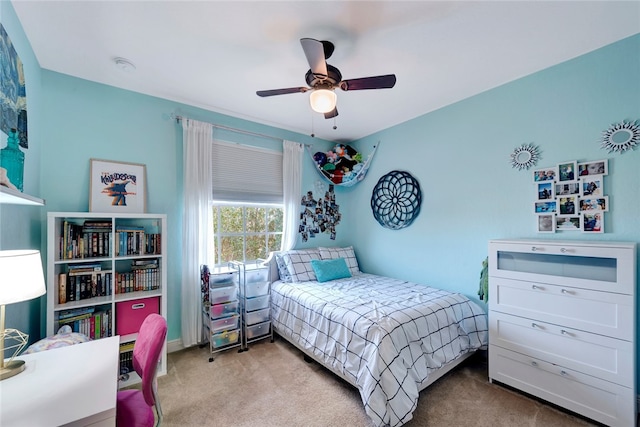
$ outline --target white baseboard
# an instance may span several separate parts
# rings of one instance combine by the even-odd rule
[[[176,340],[168,341],[167,344],[167,352],[170,353],[182,350],[185,348],[182,344],[181,338]]]

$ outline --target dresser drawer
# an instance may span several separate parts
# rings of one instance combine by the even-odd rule
[[[572,369],[593,376],[628,387],[633,387],[635,381],[632,342],[612,338],[552,324],[491,311],[489,315],[490,333],[490,344],[524,354]]]
[[[632,296],[561,286],[491,277],[489,280],[490,310],[535,319],[543,319],[550,323],[630,341],[634,341],[634,300]]]
[[[635,273],[636,253],[635,243],[612,242],[527,241],[489,241],[489,276],[499,277],[575,287],[630,295],[634,294],[636,283]]]
[[[489,376],[491,380],[495,380],[514,387],[610,426],[635,426],[635,397],[632,389],[593,377],[556,365],[533,358],[492,345],[489,347]]]

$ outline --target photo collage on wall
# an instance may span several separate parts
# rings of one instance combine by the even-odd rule
[[[303,242],[307,242],[308,238],[313,238],[319,233],[326,233],[330,234],[330,239],[335,241],[336,235],[336,227],[341,219],[341,214],[335,198],[334,185],[330,184],[324,196],[319,196],[317,200],[314,198],[313,191],[309,191],[302,197],[301,201],[300,222],[299,229]]]
[[[606,159],[579,163],[575,161],[561,163],[554,167],[537,169],[532,172],[536,189],[537,198],[534,204],[534,209],[536,216],[538,233],[551,233],[569,231],[580,231],[586,233],[604,233],[604,213],[610,210],[608,197],[604,193],[604,178],[608,173],[608,163]]]

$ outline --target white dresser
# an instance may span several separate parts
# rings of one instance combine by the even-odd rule
[[[610,426],[636,426],[636,305],[636,243],[538,240],[491,240],[489,244],[489,380],[503,383]]]

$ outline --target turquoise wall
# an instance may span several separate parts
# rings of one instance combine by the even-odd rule
[[[42,109],[41,70],[39,65],[9,2],[0,1],[0,20],[13,44],[15,49],[23,64],[26,86],[28,123],[38,123],[42,118]],[[0,204],[0,250],[21,249],[41,249],[40,233],[42,226],[41,217],[42,207]],[[45,296],[25,302],[6,306],[6,327],[17,329],[28,334],[31,342],[38,340],[44,331],[46,304]],[[40,180],[40,163],[42,146],[45,142],[40,127],[29,125],[28,134],[29,149],[25,150],[24,192],[31,195],[41,197]],[[7,136],[0,131],[0,148],[5,148]]]
[[[151,213],[167,213],[168,267],[168,340],[175,340],[180,338],[180,303],[182,223],[182,127],[169,117],[176,111],[185,117],[324,147],[330,143],[298,134],[160,99],[44,70],[42,75],[44,98],[43,108],[49,112],[40,123],[46,131],[47,141],[42,150],[43,162],[41,169],[41,192],[47,200],[46,211],[87,211],[89,202],[89,164],[91,158],[104,159],[146,164],[147,173],[147,211]],[[253,137],[233,132],[215,130],[214,138],[282,150],[282,141]],[[307,155],[303,189],[312,185],[317,176]],[[327,241],[329,236],[320,236],[315,242]],[[43,245],[46,238],[43,231]]]

